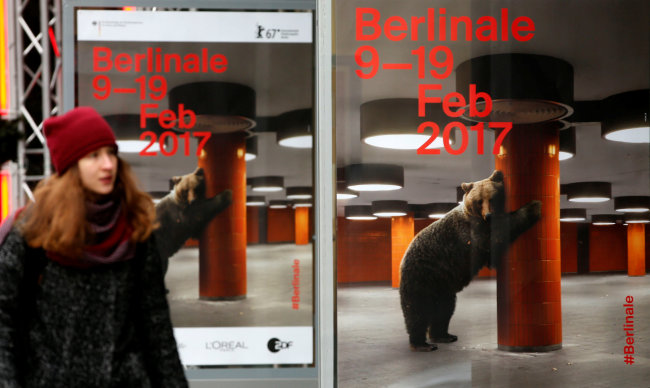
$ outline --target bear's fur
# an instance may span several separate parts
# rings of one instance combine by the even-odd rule
[[[206,225],[219,213],[226,209],[232,201],[232,190],[225,190],[211,198],[205,198],[205,179],[203,169],[197,168],[194,172],[180,177],[173,177],[174,189],[156,204],[156,219],[159,225],[154,232],[160,255],[166,272],[169,257],[170,257],[180,249],[188,238],[198,238]]]
[[[415,351],[432,351],[438,347],[426,341],[427,333],[431,342],[454,342],[457,337],[448,333],[449,322],[455,309],[456,294],[466,286],[484,265],[495,268],[511,242],[535,224],[541,218],[541,201],[532,201],[516,211],[505,213],[505,196],[502,173],[496,170],[489,178],[474,183],[463,183],[461,187],[465,192],[463,203],[418,233],[411,242],[403,258],[400,269],[400,297],[411,349]]]

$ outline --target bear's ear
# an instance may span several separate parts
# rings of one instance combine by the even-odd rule
[[[462,183],[461,186],[462,190],[466,193],[468,193],[472,188],[474,184],[475,183]]]
[[[171,178],[171,181],[175,187],[182,179],[183,178],[179,176],[175,176]]]
[[[498,182],[503,182],[503,174],[501,171],[497,170],[495,170],[489,178],[491,181]]]
[[[194,172],[195,175],[200,176],[204,176],[204,171],[201,167],[197,167],[197,168]]]

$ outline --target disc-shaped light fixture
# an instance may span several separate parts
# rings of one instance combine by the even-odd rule
[[[160,126],[157,119],[146,119],[144,128],[141,128],[141,119],[140,115],[134,114],[115,114],[104,116],[104,118],[113,130],[120,153],[140,153],[141,151],[152,152],[160,152],[160,144],[159,140],[163,130]],[[141,140],[141,135],[147,131],[153,132],[156,136],[146,136]]]
[[[408,213],[408,205],[407,201],[395,200],[378,200],[376,201],[372,201],[371,205],[373,214],[378,217],[394,217],[403,216]]]
[[[616,225],[618,218],[619,220],[619,216],[610,214],[595,214],[591,216],[591,220],[593,225]]]
[[[169,195],[170,191],[150,191],[147,193],[151,196],[154,203],[155,204],[159,203],[163,197],[164,198],[168,193]]]
[[[586,209],[582,208],[571,208],[567,209],[560,209],[560,221],[565,222],[577,222],[586,220]]]
[[[258,154],[258,140],[257,136],[251,136],[246,139],[246,144],[245,161],[250,161],[255,160]]]
[[[650,197],[646,196],[623,196],[619,197],[614,197],[614,207],[617,212],[633,213],[646,212],[650,210]]]
[[[292,201],[286,200],[270,200],[269,203],[269,208],[274,209],[284,209],[289,207],[292,206]]]
[[[459,64],[456,70],[456,90],[464,96],[467,103],[463,117],[474,121],[495,122],[511,122],[515,124],[526,124],[557,120],[570,115],[573,111],[573,68],[568,62],[554,57],[530,54],[509,53],[476,57]],[[486,101],[478,93],[485,93],[491,97],[493,107],[485,117],[470,116],[470,105],[474,105],[479,112],[485,110]],[[475,104],[470,104],[472,97],[471,89],[474,87]]]
[[[433,136],[432,128],[427,128],[423,133],[418,133],[418,127],[424,122],[432,122],[439,126],[439,135],[425,148],[440,148],[444,147],[443,138],[443,131],[447,123],[459,120],[451,118],[444,113],[441,104],[430,104],[425,107],[425,116],[419,118],[418,111],[418,99],[410,98],[393,98],[369,101],[361,105],[360,112],[360,122],[361,139],[367,144],[382,148],[413,150],[422,146]],[[451,130],[448,137],[450,145],[455,144],[455,130]]]
[[[650,104],[650,89],[645,89],[621,93],[605,98],[602,103],[602,112],[601,135],[604,139],[615,141],[633,143],[650,143],[650,122],[647,117]]]
[[[611,183],[607,182],[578,182],[566,184],[564,188],[567,196],[567,199],[572,202],[603,202],[611,199]]]
[[[248,183],[252,188],[253,191],[264,192],[274,192],[283,190],[284,185],[284,181],[283,177],[279,176],[260,176],[258,177],[252,177],[247,179]]]
[[[465,193],[461,186],[457,186],[456,189],[456,195],[457,203],[462,205],[464,196]]]
[[[345,218],[351,220],[374,220],[378,218],[372,214],[372,207],[369,205],[349,205],[344,207],[344,212]]]
[[[287,199],[312,199],[312,188],[308,186],[291,186],[286,188],[286,195]]]
[[[344,182],[337,182],[337,192],[336,196],[337,200],[351,199],[359,196],[358,192],[351,190],[347,188],[347,184]]]
[[[284,113],[273,118],[271,122],[272,130],[276,132],[276,138],[279,145],[292,148],[312,148],[313,139],[312,118],[312,109],[300,109]]]
[[[443,218],[446,214],[457,206],[458,206],[458,203],[450,202],[440,202],[434,203],[429,204],[429,213],[428,218]]]
[[[642,213],[626,213],[623,217],[624,222],[629,224],[634,223],[650,223],[650,212],[646,212]]]
[[[266,205],[266,201],[264,196],[247,196],[246,199],[246,206],[264,206]]]
[[[401,189],[404,185],[404,169],[402,166],[386,164],[352,164],[345,167],[345,174],[348,188],[355,191],[385,191]]]
[[[303,207],[312,207],[312,199],[294,199],[296,200],[292,200],[294,208]]]
[[[569,128],[560,131],[560,135],[559,146],[560,150],[559,155],[559,160],[561,161],[569,159],[575,156],[576,152],[576,130],[573,126]]]
[[[214,133],[227,133],[251,130],[255,125],[255,104],[256,98],[255,91],[250,87],[236,83],[212,81],[203,81],[179,85],[169,90],[169,108],[179,114],[179,120],[176,126],[176,130],[208,131]],[[186,113],[181,115],[181,106]],[[194,115],[193,117],[189,112],[190,110]],[[190,120],[194,120],[193,126]]]
[[[409,204],[408,207],[408,211],[413,213],[413,218],[416,219],[427,219],[429,214],[429,204]]]

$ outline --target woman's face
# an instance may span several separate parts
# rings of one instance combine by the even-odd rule
[[[113,190],[114,184],[116,179],[118,162],[114,147],[109,146],[105,146],[87,154],[78,161],[78,167],[82,184],[86,189],[94,193],[102,195],[110,194]]]

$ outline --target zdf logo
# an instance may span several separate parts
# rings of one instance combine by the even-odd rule
[[[287,349],[292,346],[292,341],[284,342],[276,338],[273,338],[268,341],[267,346],[270,352],[276,353],[283,349]]]

